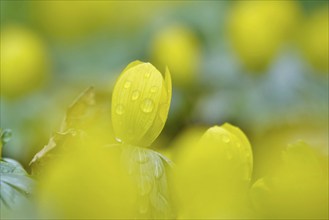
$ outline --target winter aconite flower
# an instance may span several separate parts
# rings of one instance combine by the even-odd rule
[[[200,56],[201,52],[200,43],[196,34],[192,30],[185,26],[181,25],[173,25],[162,29],[156,34],[152,42],[151,56],[155,63],[160,66],[164,65],[168,65],[173,71],[172,76],[174,80],[174,85],[181,87],[185,87],[193,84],[197,77],[198,70],[200,67]]]
[[[329,45],[328,40],[328,24],[329,26],[328,17],[328,5],[314,11],[310,17],[306,20],[302,26],[299,36],[300,40],[300,46],[302,50],[302,53],[312,66],[321,73],[328,74],[329,69],[329,65],[328,61],[329,55],[328,49]]]
[[[244,66],[250,71],[261,72],[267,69],[271,62],[278,54],[284,43],[293,33],[299,18],[299,8],[296,1],[237,1],[232,9],[231,14],[229,19],[228,30],[232,44],[236,54],[241,60]]]
[[[181,150],[185,151],[179,154],[176,162],[177,164],[173,181],[174,181],[175,194],[173,196],[177,201],[179,207],[178,218],[189,219],[195,218],[199,219],[210,218],[239,218],[244,217],[248,214],[247,201],[247,195],[252,172],[253,161],[251,147],[248,140],[244,134],[240,129],[229,124],[225,124],[221,126],[216,126],[209,128],[197,142],[193,144],[187,142],[189,146]]]
[[[328,156],[322,154],[315,148],[301,141],[290,145],[281,152],[281,157],[273,167],[267,172],[265,176],[257,180],[253,185],[250,192],[251,200],[255,210],[259,216],[264,219],[328,219]]]
[[[7,26],[1,30],[1,96],[12,98],[23,96],[32,91],[42,84],[44,80],[48,77],[47,73],[49,66],[48,58],[45,46],[42,40],[33,32],[27,29],[17,26]]]
[[[137,146],[146,147],[150,146],[160,133],[163,128],[167,118],[171,99],[171,80],[168,68],[166,70],[164,79],[162,75],[151,63],[143,63],[139,61],[136,61],[129,64],[123,71],[115,85],[112,98],[112,122],[114,131],[117,141]]]

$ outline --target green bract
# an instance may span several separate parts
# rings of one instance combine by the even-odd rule
[[[163,128],[167,118],[171,99],[171,78],[168,68],[166,68],[165,77],[164,79],[162,75],[152,64],[138,61],[134,61],[127,66],[121,74],[115,85],[112,97],[112,119],[113,127],[117,141],[129,144],[146,147],[150,145],[157,137]]]

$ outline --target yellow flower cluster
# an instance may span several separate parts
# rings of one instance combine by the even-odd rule
[[[116,142],[102,147],[96,146],[97,138],[109,133],[108,130],[89,139],[84,149],[79,146],[72,151],[64,149],[65,156],[48,166],[47,170],[40,178],[39,201],[43,217],[80,218],[112,218],[183,219],[278,218],[291,218],[298,217],[319,218],[328,217],[327,199],[328,188],[327,173],[322,164],[328,158],[320,158],[310,146],[300,143],[291,146],[284,151],[281,159],[273,170],[269,171],[267,177],[253,178],[253,168],[254,158],[251,145],[245,134],[238,128],[227,123],[221,126],[213,126],[205,131],[197,130],[184,134],[174,145],[176,149],[168,153],[175,164],[161,154],[148,148],[161,132],[167,119],[171,97],[171,80],[168,67],[164,77],[152,64],[135,61],[126,67],[117,81],[113,90],[111,119]],[[59,148],[63,140],[54,138],[49,152],[55,147]],[[63,130],[61,134],[71,133]],[[84,145],[79,141],[77,145]]]

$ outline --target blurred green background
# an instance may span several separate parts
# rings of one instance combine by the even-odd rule
[[[302,139],[328,156],[328,5],[327,1],[181,1],[174,2],[158,1],[2,1],[1,9],[1,128],[10,128],[13,133],[12,139],[3,150],[3,156],[16,159],[26,167],[33,155],[43,147],[58,128],[67,107],[78,94],[90,85],[96,86],[97,98],[109,107],[112,88],[117,77],[126,65],[135,59],[152,63],[163,73],[167,64],[173,77],[173,98],[168,120],[163,132],[154,145],[161,150],[170,149],[170,144],[183,130],[193,127],[204,127],[227,122],[240,127],[250,139],[254,153],[254,178],[262,176],[266,168],[286,145]]]

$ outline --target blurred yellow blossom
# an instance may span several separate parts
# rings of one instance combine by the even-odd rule
[[[176,163],[176,161],[181,159],[180,158],[188,151],[189,151],[190,147],[198,141],[202,135],[207,129],[207,127],[203,126],[191,126],[182,131],[174,140],[174,141],[170,143],[170,147],[163,148],[161,152],[168,157],[174,162]]]
[[[46,171],[39,177],[38,202],[40,209],[40,216],[47,218],[76,218],[80,219],[97,218],[134,218],[136,211],[136,204],[137,189],[132,179],[121,164],[119,148],[108,148],[100,149],[96,146],[90,146],[84,149],[78,146],[77,150],[67,152],[43,169]]]
[[[241,130],[229,124],[225,124],[220,127],[215,126],[207,130],[198,142],[193,143],[187,142],[190,146],[184,148],[185,150],[177,160],[177,164],[173,180],[174,194],[178,209],[178,218],[188,219],[195,218],[236,218],[246,216],[248,212],[247,203],[247,195],[249,184],[251,179],[253,162],[252,157],[252,151],[248,140]]]
[[[299,140],[302,140],[306,142],[323,154],[328,154],[328,123],[327,125],[328,118],[323,115],[319,114],[316,116],[312,115],[312,116],[302,114],[294,121],[291,117],[289,122],[283,120],[281,121],[272,122],[266,126],[259,126],[259,131],[255,132],[252,136],[255,161],[258,165],[254,167],[254,177],[259,178],[265,175],[273,169],[280,161],[281,152],[285,149],[287,143],[293,143]]]
[[[163,2],[141,2],[137,1],[133,2],[107,1],[85,1],[81,0],[73,1],[66,1],[61,0],[57,1],[36,1],[31,3],[31,16],[35,22],[51,36],[59,40],[68,41],[71,43],[84,37],[98,33],[108,33],[112,31],[128,33],[135,31],[139,27],[146,23],[150,17],[163,7],[166,7],[167,3]]]
[[[318,9],[314,11],[312,15],[308,18],[306,18],[304,23],[301,28],[299,36],[302,50],[303,54],[311,64],[315,68],[319,71],[323,73],[327,73],[328,75],[328,70],[329,66],[328,62],[329,56],[328,58],[329,49],[328,38],[329,40],[328,31],[329,24],[328,19],[329,19],[328,14],[328,5]]]
[[[143,63],[139,61],[135,61],[128,65],[117,81],[114,88],[112,98],[112,122],[115,135],[117,140],[124,143],[138,146],[147,147],[155,140],[162,130],[167,119],[171,98],[171,80],[168,68],[167,67],[164,79],[161,74],[151,63]]]
[[[36,89],[43,81],[47,77],[49,65],[46,49],[40,37],[30,30],[23,27],[13,25],[4,27],[1,31],[1,95],[9,97],[15,97],[24,95],[29,92]]]
[[[160,66],[168,65],[172,69],[175,71],[172,73],[173,81],[174,85],[179,86],[185,86],[189,85],[196,80],[196,75],[200,66],[200,55],[201,51],[198,40],[195,34],[189,29],[181,25],[175,25],[165,28],[158,32],[154,38],[151,46],[152,46],[151,56],[155,63]]]
[[[328,218],[328,156],[322,155],[304,142],[299,142],[290,146],[282,152],[281,158],[264,177],[255,182],[251,190],[251,196],[256,211],[261,218],[281,218],[286,219],[291,218],[298,219],[302,218],[313,219],[321,219]]]
[[[237,1],[233,7],[228,22],[228,29],[231,42],[234,49],[237,54],[246,68],[252,71],[264,71],[282,47],[284,42],[290,34],[293,34],[296,25],[299,19],[299,7],[298,2],[294,1]]]

